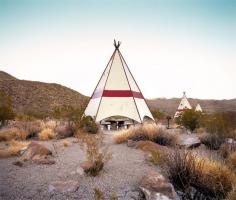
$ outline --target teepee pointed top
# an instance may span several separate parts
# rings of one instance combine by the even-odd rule
[[[120,45],[121,45],[121,42],[120,41],[116,42],[115,38],[114,40],[114,45],[116,50],[118,50]]]

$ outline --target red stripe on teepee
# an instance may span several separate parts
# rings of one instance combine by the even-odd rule
[[[106,97],[129,97],[142,98],[143,100],[143,96],[140,92],[136,92],[128,90],[104,90],[103,93],[103,95],[101,96]]]

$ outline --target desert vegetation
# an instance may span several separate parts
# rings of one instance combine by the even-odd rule
[[[4,125],[5,125],[5,123],[9,120],[10,120],[14,118],[14,113],[13,108],[12,101],[11,97],[7,95],[7,94],[2,91],[0,91],[0,127]]]
[[[114,135],[113,138],[114,142],[118,144],[121,143],[125,142],[129,140],[136,141],[143,141],[147,140],[152,141],[161,145],[175,146],[177,144],[178,140],[178,135],[170,133],[164,129],[157,126],[156,124],[152,123],[145,123],[147,124],[135,126],[130,128],[126,130],[122,130]]]
[[[96,136],[86,133],[78,131],[76,136],[79,140],[82,149],[86,149],[86,151],[87,159],[81,165],[81,166],[84,170],[86,174],[93,176],[97,176],[101,172],[104,167],[105,164],[112,158],[112,154],[109,151],[108,146],[105,145],[103,139],[104,141],[104,135],[102,134],[97,134]]]
[[[182,128],[183,133],[178,132],[177,129],[167,129],[152,123],[146,123],[118,131],[112,137],[113,145],[126,145],[145,153],[145,161],[149,165],[157,167],[170,182],[181,199],[188,199],[192,200],[201,199],[222,199],[233,200],[235,193],[236,180],[235,176],[236,166],[236,148],[234,143],[236,126],[235,119],[235,114],[230,112],[224,113],[201,113],[190,110],[183,113],[177,122]],[[50,117],[37,116],[37,114],[27,113],[14,113],[12,107],[10,98],[4,94],[0,98],[5,98],[7,103],[3,104],[9,108],[0,114],[5,118],[1,121],[0,138],[0,158],[7,158],[13,156],[21,156],[26,150],[30,146],[41,149],[46,148],[42,145],[45,141],[52,140],[44,143],[53,144],[60,140],[59,144],[56,148],[56,155],[62,151],[66,152],[74,145],[78,145],[86,155],[81,162],[76,165],[82,169],[86,176],[99,178],[108,173],[103,169],[110,165],[106,165],[112,158],[112,154],[105,140],[105,136],[91,117],[83,116],[83,108],[64,105],[60,107],[55,107]],[[23,166],[25,162],[31,160],[35,163],[46,164],[55,164],[51,151],[44,149],[50,153],[49,155],[36,155],[32,154],[32,158],[23,159],[13,163],[19,166]],[[181,135],[190,135],[192,134],[196,135],[202,145],[197,149],[190,149],[180,146]],[[94,188],[94,199],[106,199],[107,195],[97,188]],[[156,111],[156,118],[166,121],[166,115]],[[110,199],[117,199],[115,193],[109,196]],[[185,129],[191,130],[191,134],[186,134]],[[71,140],[67,137],[74,137],[78,140]],[[204,151],[203,155],[198,152]],[[8,113],[9,111],[10,115],[2,114]]]
[[[227,197],[234,188],[236,181],[235,173],[226,165],[223,162],[211,160],[205,157],[201,157],[195,153],[188,151],[184,151],[176,150],[174,151],[168,151],[163,157],[163,169],[167,176],[175,187],[178,190],[182,192],[181,195],[183,199],[223,199]]]

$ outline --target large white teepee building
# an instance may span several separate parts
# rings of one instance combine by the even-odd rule
[[[192,107],[189,102],[186,96],[185,92],[183,92],[183,96],[176,112],[174,116],[174,118],[180,117],[179,116],[183,111],[188,109],[192,109]]]
[[[116,41],[114,41],[115,50],[112,55],[97,85],[93,93],[85,111],[85,116],[90,116],[95,119],[96,122],[100,122],[106,120],[107,118],[119,116],[130,120],[136,123],[141,123],[147,118],[154,119],[139,88],[126,63],[119,49],[120,42],[116,43]]]
[[[197,104],[196,109],[195,107],[195,111],[202,112],[202,108],[201,108],[200,104]]]

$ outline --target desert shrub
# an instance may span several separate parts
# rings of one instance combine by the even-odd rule
[[[98,127],[94,120],[91,117],[87,116],[83,116],[83,113],[85,106],[86,105],[82,104],[81,107],[74,107],[67,105],[62,105],[64,106],[54,108],[53,115],[56,119],[63,120],[67,121],[69,125],[73,128],[73,132],[75,132],[79,129],[84,129],[82,130],[94,134],[98,132]]]
[[[234,186],[234,188],[227,196],[226,200],[236,200],[236,186]]]
[[[41,125],[36,122],[19,122],[19,121],[14,123],[9,127],[7,127],[0,132],[0,141],[9,141],[14,139],[15,140],[25,140],[29,138],[33,137],[41,130],[40,126]]]
[[[225,139],[217,134],[213,134],[203,133],[205,134],[200,134],[199,136],[199,140],[200,140],[202,144],[206,145],[209,149],[218,150],[221,146],[225,140]]]
[[[44,128],[48,128],[53,130],[54,129],[56,128],[57,124],[58,123],[54,120],[49,120],[45,122],[44,127]]]
[[[77,132],[77,135],[76,135],[79,140],[81,148],[85,148],[86,146],[87,157],[87,161],[93,165],[86,170],[85,171],[88,175],[97,176],[103,168],[106,163],[111,159],[112,155],[108,150],[108,146],[105,145],[103,141],[104,137],[104,135],[103,134],[99,134],[93,135],[87,133],[81,132]]]
[[[104,194],[99,188],[94,188],[94,196],[95,200],[104,200],[105,199]]]
[[[232,149],[230,145],[223,143],[220,147],[219,152],[221,156],[225,159],[229,157],[229,156],[232,152]]]
[[[205,114],[201,117],[201,121],[200,122],[202,127],[205,127],[206,131],[212,134],[215,134],[222,138],[231,138],[231,137],[236,139],[236,134],[235,136],[234,132],[236,128],[236,112],[222,112],[224,113],[219,113]]]
[[[15,116],[15,120],[20,121],[32,121],[36,120],[35,117],[27,115],[28,114],[22,113],[16,113]]]
[[[198,134],[202,134],[206,132],[205,128],[200,127],[200,128],[195,129],[195,132]]]
[[[168,177],[176,189],[182,191],[184,199],[224,199],[227,195],[232,190],[235,183],[235,174],[226,166],[220,162],[212,161],[206,158],[202,158],[188,151],[175,150],[166,154],[167,155],[163,157],[164,161],[163,169],[166,170]],[[194,191],[195,198],[192,197]],[[192,189],[195,188],[195,190]]]
[[[55,138],[55,134],[53,130],[49,128],[46,128],[42,130],[38,135],[39,140],[45,141],[46,140],[54,139]]]
[[[155,164],[160,164],[162,160],[162,157],[161,157],[163,154],[163,149],[157,144],[153,142],[149,141],[141,141],[137,144],[137,148],[138,148],[144,151],[149,153],[148,160],[149,161]]]
[[[82,118],[80,124],[80,128],[81,128],[85,131],[89,133],[95,134],[97,133],[99,129],[98,126],[92,118],[88,116],[86,116]]]
[[[133,126],[128,129],[125,129],[120,131],[113,136],[113,141],[118,144],[121,143],[125,142],[130,139],[135,141],[146,140],[152,140],[155,136],[159,128],[158,128],[156,124],[153,124],[149,123],[147,124],[140,125],[136,126]]]
[[[63,140],[63,146],[66,147],[70,146],[70,142],[67,140]]]
[[[163,129],[159,129],[157,135],[151,140],[157,143],[161,145],[168,146],[175,146],[179,141],[179,136],[177,134],[171,133],[168,132]]]
[[[160,120],[164,120],[166,117],[165,113],[162,112],[158,110],[151,110],[152,115],[155,119]]]
[[[130,127],[130,128],[126,130],[122,130],[117,133],[113,136],[113,141],[118,144],[121,143],[125,142],[128,140],[138,141],[142,141],[149,140],[157,143],[161,145],[168,145],[173,146],[178,142],[178,138],[179,138],[177,134],[172,134],[167,131],[163,129],[158,127],[157,125],[152,123],[153,124],[145,124],[133,127]]]
[[[8,147],[4,149],[0,149],[0,158],[4,158],[12,156],[14,156],[18,155],[21,149],[28,146],[29,144],[29,142],[19,141],[12,140],[8,142]]]
[[[7,95],[2,91],[0,91],[0,126],[6,125],[4,124],[9,120],[14,119],[14,115],[12,101],[11,97]]]
[[[236,170],[236,152],[232,152],[230,153],[229,154],[227,160],[227,164],[234,170]]]
[[[28,139],[36,136],[38,132],[39,133],[42,129],[41,124],[41,122],[37,120],[33,121],[18,121],[14,122],[12,126],[16,128],[21,132],[25,133],[24,137],[19,138],[23,140],[25,139]]]
[[[26,133],[21,131],[20,129],[16,128],[9,128],[2,130],[0,133],[0,141],[8,141],[20,139],[25,139],[26,137]]]
[[[118,200],[117,194],[114,192],[111,194],[110,200]]]
[[[176,119],[176,123],[192,131],[194,131],[198,126],[199,128],[200,123],[201,113],[199,112],[197,112],[192,109],[188,109],[181,113],[181,115]]]

